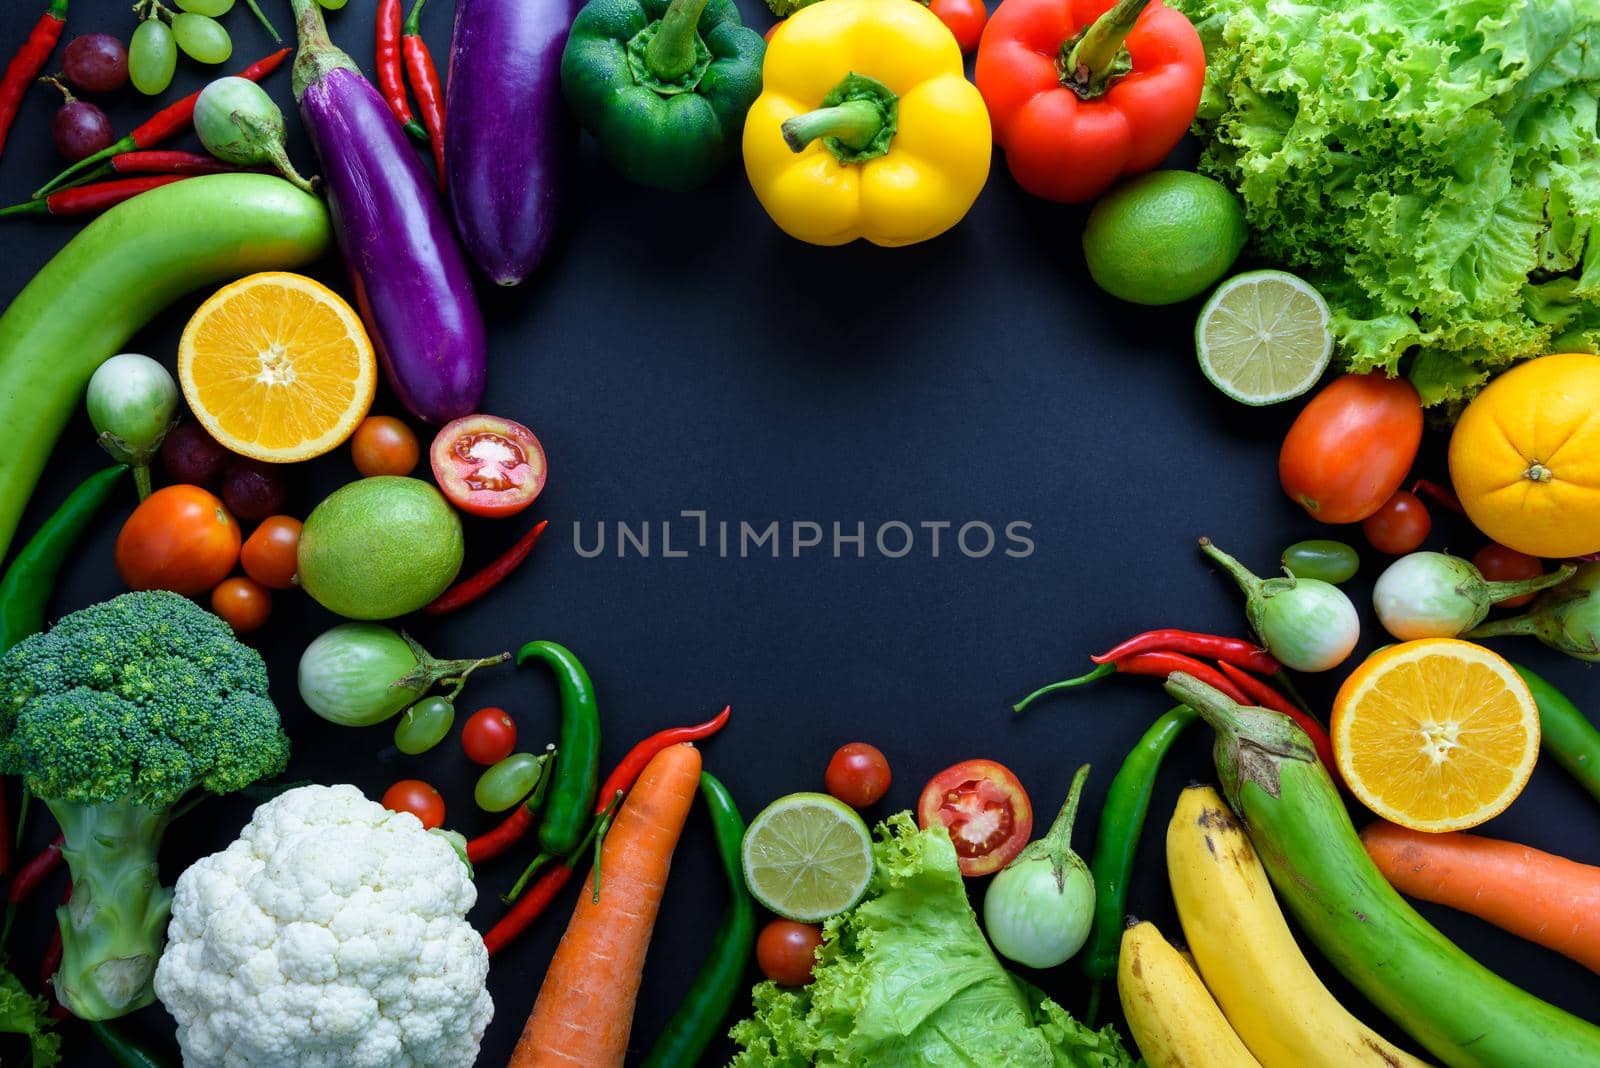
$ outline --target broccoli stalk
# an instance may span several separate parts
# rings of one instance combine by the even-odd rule
[[[54,985],[61,1002],[79,1018],[104,1021],[136,1010],[154,1000],[151,979],[162,951],[172,895],[160,882],[156,855],[174,807],[194,792],[229,793],[283,770],[289,746],[268,693],[266,670],[257,652],[237,642],[227,624],[181,596],[140,591],[67,615],[49,632],[22,641],[0,660],[0,774],[22,775],[29,789],[48,805],[60,824],[74,885],[70,900],[58,910],[64,957]]]

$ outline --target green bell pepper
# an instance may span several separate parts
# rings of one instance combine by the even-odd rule
[[[594,135],[610,162],[631,181],[668,190],[687,191],[708,181],[739,147],[746,113],[760,91],[765,42],[753,29],[743,26],[733,0],[600,0],[590,0],[577,16],[563,54],[561,73],[567,99],[582,126]]]

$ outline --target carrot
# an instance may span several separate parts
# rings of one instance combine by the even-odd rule
[[[1512,842],[1461,833],[1424,834],[1378,820],[1361,831],[1363,845],[1385,878],[1403,894],[1465,911],[1521,937],[1567,956],[1600,974],[1600,869]]]
[[[599,897],[586,885],[550,965],[508,1068],[560,1065],[600,1068],[622,1065],[628,1044],[643,966],[675,847],[699,785],[701,756],[691,744],[679,744],[663,750],[649,762],[618,813],[602,845]]]

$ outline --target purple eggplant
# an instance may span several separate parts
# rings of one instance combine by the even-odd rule
[[[563,98],[560,76],[562,54],[577,5],[569,0],[459,0],[452,38],[445,132],[445,168],[457,229],[470,258],[499,286],[520,284],[537,267],[547,250],[566,185],[577,132]]]
[[[293,70],[293,90],[321,165],[336,237],[352,279],[358,306],[383,363],[388,381],[406,408],[423,421],[441,423],[476,411],[484,389],[487,361],[484,327],[465,260],[430,178],[380,95],[348,56],[330,42],[317,0],[292,0],[301,45]]]

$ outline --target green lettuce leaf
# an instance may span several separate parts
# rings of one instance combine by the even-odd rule
[[[28,992],[18,978],[7,969],[5,959],[0,956],[0,1034],[15,1034],[27,1037],[31,1052],[31,1068],[52,1068],[60,1062],[60,1036],[54,1031],[45,1000]]]
[[[812,984],[795,990],[764,981],[754,990],[754,1016],[735,1025],[730,1035],[743,1047],[732,1063],[736,1066],[868,1065],[929,1066],[1011,1064],[1065,1068],[1124,1068],[1135,1064],[1112,1027],[1092,1032],[1033,987],[1012,976],[989,949],[968,900],[952,844],[942,828],[919,831],[908,813],[900,813],[879,827],[874,847],[875,875],[864,901],[853,909],[828,921]]]

